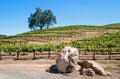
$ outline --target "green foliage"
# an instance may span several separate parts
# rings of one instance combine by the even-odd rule
[[[28,42],[25,40],[17,40],[5,39],[0,39],[0,45],[1,45],[5,46],[3,45],[8,46],[10,45],[13,46],[17,44],[21,45],[19,44],[23,43],[26,44]]]
[[[31,49],[28,49],[28,46],[24,45],[26,46],[21,46],[22,52],[27,52]]]
[[[42,45],[44,51],[54,51],[56,48],[57,47],[53,44],[49,43]]]
[[[48,29],[49,25],[54,25],[52,24],[57,23],[56,20],[56,16],[54,16],[52,11],[51,10],[47,10],[43,11],[39,8],[36,8],[36,12],[30,15],[30,17],[28,19],[29,27],[30,29],[34,29],[35,30],[38,26],[41,30],[44,26],[47,26]]]
[[[0,52],[3,52],[4,51],[4,47],[2,46],[0,46]]]
[[[56,46],[56,47],[59,51],[63,49],[63,48],[69,44],[63,42],[57,45]]]
[[[0,50],[2,51],[9,52],[13,52],[11,51],[16,52],[18,51],[23,52],[32,52],[39,51],[37,52],[48,51],[60,50],[62,49],[66,46],[69,46],[67,45],[74,47],[84,49],[89,52],[92,51],[94,52],[95,50],[101,52],[106,52],[110,51],[112,52],[116,52],[120,51],[120,32],[117,32],[113,33],[109,33],[105,35],[102,36],[89,38],[81,40],[76,40],[69,43],[65,43],[63,42],[59,44],[55,45],[56,44],[49,43],[41,45],[31,45],[25,46],[27,45],[23,46],[0,46]],[[14,41],[11,41],[11,43],[14,43]],[[7,42],[6,40],[3,41]],[[110,48],[112,49],[107,49]]]
[[[28,48],[28,52],[33,52],[37,51],[37,46],[35,45],[29,45]]]
[[[106,35],[97,37],[90,38],[82,40],[77,40],[70,42],[70,45],[74,47],[80,48],[84,48],[86,50],[90,52],[91,51],[95,51],[96,50],[102,52],[106,52],[111,51],[116,52],[120,51],[119,49],[120,45],[120,32],[115,32],[117,33],[110,33]],[[108,49],[108,48],[112,48],[113,49]]]
[[[13,52],[22,52],[22,50],[21,46],[14,46],[13,48]]]
[[[44,49],[42,45],[37,45],[37,51],[41,53],[42,53],[43,49]]]
[[[48,29],[49,27],[49,25],[53,25],[55,23],[56,24],[57,23],[56,18],[56,16],[54,16],[52,11],[49,9],[44,11],[43,12],[43,16],[42,14],[44,21],[44,22]]]

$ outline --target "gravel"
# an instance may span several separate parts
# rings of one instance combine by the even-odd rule
[[[18,63],[14,62],[16,63],[8,63],[6,64],[0,63],[0,79],[120,79],[120,71],[110,71],[112,74],[112,76],[106,76],[108,77],[97,75],[92,77],[90,76],[84,76],[79,74],[79,72],[70,73],[68,74],[52,73],[46,72],[45,70],[51,66],[51,64],[47,64],[43,63],[42,64],[38,63],[28,63],[30,64],[24,63]],[[35,62],[34,60],[33,62]]]

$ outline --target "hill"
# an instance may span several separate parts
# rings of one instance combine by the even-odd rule
[[[60,50],[65,46],[67,45],[78,48],[79,49],[83,52],[84,51],[91,52],[88,54],[93,54],[93,59],[97,59],[95,58],[95,54],[99,54],[98,55],[101,53],[104,54],[108,54],[109,52],[109,59],[111,59],[111,55],[114,54],[116,54],[115,59],[119,59],[120,45],[120,29],[116,29],[116,28],[113,29],[108,26],[96,26],[78,25],[70,26],[62,27],[52,28],[41,30],[37,30],[24,33],[13,36],[11,36],[0,39],[0,51],[6,51],[10,56],[11,54],[11,52],[16,52],[17,59],[19,59],[19,51],[20,53],[24,52],[23,53],[27,52],[28,53],[33,52],[33,59],[35,59],[35,51],[42,52],[44,52],[46,58],[46,51],[48,51],[48,58],[50,58],[50,51],[53,52],[53,51],[55,52]],[[30,45],[33,44],[35,45]],[[37,44],[39,45],[36,45]],[[53,56],[54,58],[54,55]],[[106,59],[106,56],[105,57]]]
[[[112,23],[114,24],[103,25],[107,28],[112,29],[120,29],[120,23]]]
[[[58,43],[56,44],[63,42],[70,42],[74,40],[82,40],[82,39],[94,37],[103,35],[107,33],[117,32],[120,30],[116,28],[114,28],[114,29],[110,27],[116,27],[119,25],[109,24],[111,25],[99,26],[83,25],[76,25],[66,26],[51,28],[47,29],[39,30],[32,31],[20,34],[18,34],[14,36],[5,37],[4,39],[15,40],[23,40],[28,41],[28,44],[41,44],[50,42],[54,43]]]
[[[0,38],[6,37],[6,35],[1,35],[0,33]]]

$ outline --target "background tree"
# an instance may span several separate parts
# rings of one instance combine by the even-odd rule
[[[29,28],[35,30],[36,28],[40,28],[42,30],[44,26],[47,26],[47,28],[51,25],[56,24],[57,23],[56,18],[56,16],[54,16],[52,11],[50,10],[48,10],[42,11],[39,7],[35,9],[37,10],[32,14],[31,14],[29,18],[28,17]]]
[[[36,8],[36,12],[30,15],[30,17],[28,19],[29,27],[30,29],[34,29],[35,30],[38,26],[41,30],[42,28],[43,27],[41,23],[42,19],[41,20],[42,16],[42,10],[40,8]]]
[[[46,10],[43,12],[43,16],[44,18],[45,24],[47,27],[48,29],[49,27],[49,26],[54,24],[55,23],[56,24],[57,23],[56,16],[54,16],[52,11],[49,9],[50,10]]]

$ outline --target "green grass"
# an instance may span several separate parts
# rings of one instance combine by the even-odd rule
[[[120,64],[120,61],[118,60],[119,61],[115,60],[108,60],[104,61],[100,60],[101,61],[97,61],[98,63],[105,64]]]
[[[106,70],[120,70],[120,67],[116,67],[108,66],[103,68]]]

